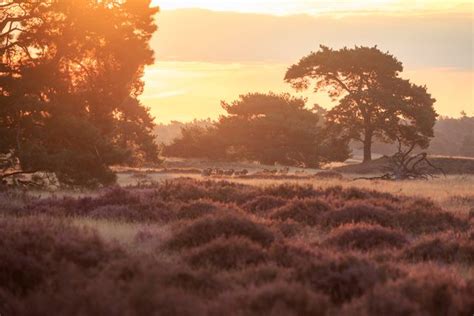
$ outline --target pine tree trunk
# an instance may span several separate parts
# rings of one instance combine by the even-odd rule
[[[365,132],[364,145],[364,152],[363,163],[372,161],[371,149],[372,147],[372,138],[373,134],[372,131],[367,131]]]

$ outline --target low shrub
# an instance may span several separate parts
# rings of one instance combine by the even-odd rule
[[[21,214],[22,209],[27,205],[31,204],[38,199],[28,194],[27,192],[13,189],[5,188],[5,190],[1,190],[2,186],[0,182],[0,213],[5,214],[16,215]]]
[[[278,232],[284,237],[282,238],[288,238],[293,237],[304,232],[305,227],[303,226],[304,224],[299,223],[293,220],[289,219],[290,220],[280,221],[273,221],[272,226]]]
[[[280,280],[288,280],[290,275],[290,269],[275,265],[275,264],[271,262],[269,257],[265,263],[261,263],[257,265],[252,265],[248,266],[244,269],[240,270],[234,270],[226,271],[225,274],[227,282],[233,285],[237,288],[242,287],[246,288],[251,287],[256,287],[261,286],[265,284],[276,282]]]
[[[117,221],[136,222],[168,222],[174,220],[176,217],[176,213],[167,205],[163,203],[159,203],[161,204],[149,205],[144,204],[139,206],[115,205],[109,205],[101,206],[90,211],[89,216],[90,217],[98,219],[104,219]]]
[[[143,278],[134,280],[127,284],[118,284],[112,280],[101,278],[98,274],[94,279],[82,277],[75,273],[70,273],[62,278],[60,283],[53,286],[44,286],[39,290],[24,297],[10,297],[0,294],[0,299],[7,304],[0,306],[0,311],[8,315],[153,315],[157,314],[170,315],[206,315],[206,307],[203,300],[181,290],[163,287],[154,280]]]
[[[449,264],[454,262],[458,263],[462,263],[470,265],[474,265],[474,240],[470,240],[466,237],[462,236],[457,236],[453,234],[438,234],[440,235],[430,236],[422,238],[409,247],[403,250],[401,257],[405,260],[412,262],[431,261],[436,261]]]
[[[314,293],[310,290],[298,284],[294,284],[283,282],[275,282],[277,283],[268,284],[258,288],[232,293],[230,298],[228,298],[229,304],[219,311],[220,314],[262,315],[296,315],[301,316],[308,315],[324,315],[328,312],[329,304],[327,297],[323,295]]]
[[[100,239],[94,231],[75,227],[65,222],[59,222],[42,218],[34,218],[12,219],[0,218],[0,289],[4,290],[15,295],[23,295],[45,282],[54,274],[64,266],[76,266],[83,270],[95,269],[111,261],[124,255],[123,251],[117,247],[113,247],[106,244]]]
[[[270,211],[274,209],[283,206],[288,202],[282,198],[269,195],[261,195],[246,203],[242,207],[243,209],[252,213],[261,215],[266,214]]]
[[[364,224],[347,224],[331,231],[329,236],[324,242],[325,245],[334,246],[341,249],[351,250],[358,250],[367,251],[375,249],[394,248],[399,248],[404,246],[408,242],[404,235],[397,231],[376,225]]]
[[[245,238],[239,237],[228,238],[230,239],[222,238],[216,239],[200,247],[192,249],[184,255],[184,260],[193,267],[198,268],[205,268],[230,269],[244,268],[248,265],[253,265],[264,262],[266,259],[266,255],[261,246]]]
[[[286,184],[276,185],[266,187],[261,190],[261,194],[268,195],[285,199],[301,199],[313,197],[317,194],[311,185],[301,185],[285,183]]]
[[[175,201],[188,202],[193,200],[206,199],[226,203],[233,202],[240,205],[254,198],[257,194],[258,190],[252,187],[227,181],[214,181],[210,180],[206,181],[199,181],[188,178],[180,178],[173,180],[164,182],[155,187],[155,194],[159,196],[166,201]]]
[[[391,272],[383,268],[370,260],[359,256],[353,255],[339,256],[341,255],[327,255],[327,256],[306,262],[302,262],[296,269],[293,276],[294,280],[300,283],[305,284],[312,288],[314,291],[328,295],[333,303],[338,305],[360,296],[370,290],[377,284],[385,282],[392,277]]]
[[[354,223],[368,223],[377,224],[386,227],[390,227],[394,225],[394,214],[384,208],[374,206],[366,202],[358,201],[357,202],[349,203],[343,207],[335,211],[325,213],[321,221],[322,225],[332,227],[336,227],[343,224]]]
[[[321,171],[314,174],[314,177],[318,179],[332,179],[341,180],[345,177],[342,174],[336,171],[330,170],[324,170],[326,171]]]
[[[197,247],[220,237],[245,237],[263,246],[269,246],[274,239],[273,233],[266,227],[249,219],[239,215],[225,214],[215,214],[217,215],[204,217],[195,221],[184,227],[178,232],[173,235],[165,246],[170,249],[177,249]]]
[[[348,188],[344,188],[341,186],[333,186],[325,189],[319,190],[316,195],[319,196],[323,196],[329,199],[334,199],[347,201],[354,200],[367,200],[371,199],[378,200],[386,200],[392,202],[398,202],[402,199],[400,197],[384,192],[374,190],[370,190],[353,187]]]
[[[211,214],[213,214],[219,210],[219,208],[225,208],[225,206],[217,204],[218,203],[208,200],[196,200],[198,201],[193,201],[183,204],[185,205],[180,206],[177,212],[177,219],[195,219]]]
[[[451,230],[460,231],[466,231],[469,226],[468,222],[450,213],[439,210],[427,210],[413,205],[406,208],[399,213],[396,218],[396,223],[395,225],[401,228],[405,231],[415,234],[429,234]]]
[[[362,297],[345,306],[341,314],[346,315],[441,315],[470,315],[474,310],[474,283],[465,281],[453,275],[447,271],[440,271],[436,269],[427,268],[418,270],[429,270],[422,272],[416,272],[405,278],[379,285]]]
[[[233,183],[180,179],[128,188],[114,188],[101,191],[96,195],[79,198],[36,198],[20,194],[0,192],[0,200],[4,197],[12,201],[0,201],[4,216],[0,218],[0,315],[52,314],[133,315],[163,314],[176,315],[267,315],[472,315],[474,287],[469,268],[474,262],[474,235],[472,219],[446,212],[429,200],[399,196],[367,190],[337,187],[322,189],[290,184],[261,187]],[[90,217],[113,221],[167,223],[165,227],[153,225],[132,225],[138,228],[133,246],[125,248],[102,240],[93,230],[75,227],[70,217]],[[457,269],[462,277],[452,274]]]
[[[314,226],[319,223],[322,214],[330,210],[330,206],[322,200],[318,199],[306,199],[302,200],[293,200],[284,206],[277,209],[269,216],[273,219],[280,220],[284,221],[290,219],[300,223],[305,224],[310,226]]]
[[[271,258],[278,266],[287,267],[294,267],[300,266],[304,263],[308,262],[318,257],[319,253],[315,253],[314,251],[304,244],[286,241],[286,242],[281,241],[273,244],[269,250],[269,254]]]
[[[201,269],[199,270],[193,269],[183,266],[179,266],[175,267],[167,267],[167,270],[161,271],[159,281],[159,283],[166,287],[180,290],[191,295],[206,298],[214,297],[229,287],[221,278],[211,271]]]

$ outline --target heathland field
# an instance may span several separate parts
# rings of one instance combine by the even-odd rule
[[[350,174],[339,176],[301,174],[297,177],[203,177],[194,170],[151,173],[132,171],[119,173],[119,186],[92,192],[46,194],[8,190],[1,193],[0,244],[0,314],[5,315],[30,314],[113,315],[179,315],[471,315],[474,310],[474,176],[451,175],[428,181],[382,181],[354,180]]]
[[[0,0],[0,316],[122,316],[340,316],[474,316],[474,120],[472,109],[473,6],[465,0],[384,1],[270,0],[243,1],[143,0]]]

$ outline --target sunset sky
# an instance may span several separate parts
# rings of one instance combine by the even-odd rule
[[[381,50],[391,52],[406,66],[402,76],[418,84],[426,84],[430,93],[438,100],[435,106],[440,115],[458,116],[462,110],[474,116],[474,84],[473,55],[474,1],[451,0],[447,1],[431,0],[367,0],[363,1],[335,0],[218,0],[158,0],[154,3],[162,7],[158,18],[159,30],[151,43],[156,52],[156,65],[147,68],[145,76],[146,87],[142,102],[151,108],[153,114],[160,123],[175,120],[187,121],[197,118],[215,118],[221,113],[220,100],[232,101],[242,94],[249,92],[289,92],[310,98],[308,104],[317,103],[329,109],[333,104],[323,95],[314,95],[310,92],[300,94],[293,92],[283,80],[286,69],[305,55],[318,48],[322,44],[335,48],[358,45],[377,45]]]

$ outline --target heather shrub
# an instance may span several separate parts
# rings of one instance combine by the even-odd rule
[[[0,301],[5,302],[0,307],[0,312],[15,315],[136,315],[146,311],[149,313],[157,308],[166,308],[165,302],[161,299],[160,294],[167,290],[158,284],[154,273],[148,269],[148,276],[144,277],[140,262],[124,256],[118,259],[117,265],[113,260],[111,265],[105,264],[102,268],[88,271],[76,266],[56,264],[55,273],[49,276],[48,280],[39,285],[34,291],[30,291],[22,295],[14,295],[0,291]],[[168,297],[170,304],[174,300],[186,305],[187,297],[183,292],[176,298]]]
[[[315,291],[328,295],[333,303],[340,304],[362,295],[374,287],[377,283],[382,283],[392,277],[391,273],[375,263],[365,258],[354,255],[343,256],[333,255],[326,256],[307,262],[302,262],[296,269],[293,276],[294,280],[309,286]]]
[[[234,237],[229,239],[223,238],[216,239],[200,247],[194,248],[190,250],[184,256],[185,261],[195,268],[206,267],[221,269],[232,269],[243,268],[249,265],[254,265],[266,261],[266,255],[261,246],[245,238],[239,237]]]
[[[173,235],[167,243],[167,247],[171,249],[192,248],[209,242],[220,237],[245,237],[263,246],[269,246],[274,239],[273,233],[265,226],[242,216],[229,214],[219,214],[217,215],[204,217],[195,221],[184,227],[179,231]]]
[[[158,315],[205,315],[206,308],[202,300],[183,291],[163,287],[151,280],[144,279],[134,280],[127,284],[118,284],[108,279],[104,279],[97,275],[94,281],[90,278],[79,279],[75,273],[62,277],[62,283],[52,286],[45,286],[39,291],[34,292],[24,297],[17,298],[8,297],[5,305],[0,307],[0,311],[4,312],[9,315]],[[3,300],[1,292],[0,299]],[[67,277],[73,280],[65,279]]]
[[[120,315],[127,311],[130,312],[127,307],[123,294],[112,280],[100,277],[100,275],[95,275],[95,279],[93,283],[91,281],[91,276],[87,276],[80,270],[68,267],[62,268],[54,275],[50,276],[48,282],[43,283],[36,288],[21,295],[15,295],[10,292],[5,292],[0,289],[0,313],[7,315]]]
[[[442,234],[438,235],[430,236],[422,238],[408,248],[404,249],[401,255],[402,258],[408,261],[414,262],[427,261],[436,261],[449,264],[454,262],[472,265],[474,264],[474,240],[471,240],[464,236],[457,236],[453,234]]]
[[[302,265],[302,264],[310,261],[315,258],[319,257],[319,253],[315,253],[312,249],[303,244],[299,244],[286,241],[286,242],[280,241],[272,245],[269,250],[269,255],[272,260],[279,266],[286,267],[293,267]]]
[[[165,203],[161,200],[155,198],[146,192],[135,189],[114,188],[105,191],[96,197],[90,197],[74,198],[68,197],[58,198],[54,197],[38,200],[25,207],[23,211],[24,215],[43,215],[65,217],[78,217],[76,216],[125,221],[139,222],[158,221],[166,222],[173,219],[174,214],[169,204]]]
[[[395,196],[389,193],[373,190],[369,190],[357,188],[356,187],[344,188],[341,186],[335,186],[320,190],[315,194],[318,196],[323,196],[329,199],[337,199],[346,201],[351,200],[359,200],[378,199],[385,200],[393,202],[398,202],[401,200],[400,197]]]
[[[281,221],[273,221],[272,226],[278,232],[284,237],[282,238],[289,238],[297,235],[303,232],[305,227],[302,224],[290,219],[289,220]]]
[[[345,177],[342,174],[336,171],[332,170],[324,170],[326,171],[321,171],[314,174],[314,177],[318,179],[334,179],[341,180]]]
[[[294,199],[296,198],[301,199],[313,197],[316,195],[315,191],[311,185],[301,185],[285,183],[285,184],[271,186],[263,188],[261,194],[268,195],[285,199]]]
[[[137,293],[133,293],[133,295],[130,299],[131,310],[134,311],[134,315],[174,315],[193,316],[206,315],[206,306],[202,300],[194,296],[184,293],[183,291],[170,289],[157,289],[153,291],[149,291],[149,288],[145,288]]]
[[[379,226],[380,225],[360,224],[347,224],[331,231],[329,237],[324,242],[324,244],[342,249],[353,249],[367,251],[374,249],[393,248],[399,248],[404,246],[408,242],[404,235],[397,231]]]
[[[355,315],[362,316],[377,316],[381,315],[392,316],[408,316],[429,315],[422,312],[420,306],[396,291],[388,292],[381,286],[370,292],[359,299],[355,300],[348,304],[343,306],[342,310],[338,311],[338,315],[347,316],[351,316]]]
[[[429,200],[405,197],[354,188],[346,189],[339,187],[319,189],[291,184],[257,187],[223,181],[219,182],[180,179],[138,187],[105,189],[90,197],[39,198],[0,192],[0,205],[11,218],[0,218],[0,315],[48,315],[52,314],[77,315],[201,315],[340,315],[471,315],[473,310],[474,282],[463,279],[438,266],[447,265],[462,272],[464,278],[470,277],[470,267],[474,262],[474,234],[467,218],[448,213]],[[170,224],[164,227],[141,225],[135,236],[135,244],[123,249],[113,243],[105,243],[94,231],[73,226],[71,220],[62,218],[48,219],[45,215],[57,217],[88,217],[129,222],[156,222]],[[1,197],[12,198],[12,202],[1,201]],[[25,215],[44,214],[34,218]]]
[[[225,181],[213,182],[215,181],[210,181],[211,185],[208,196],[210,199],[224,203],[236,203],[237,205],[241,205],[254,198],[259,195],[259,191],[257,188],[250,186],[231,182]]]
[[[294,284],[283,282],[278,282],[247,290],[232,293],[230,298],[223,302],[230,301],[219,313],[224,314],[251,315],[296,315],[301,316],[308,315],[325,315],[329,307],[329,303],[327,297],[323,295],[315,293],[308,289],[298,284]]]
[[[290,219],[300,223],[305,224],[311,226],[315,226],[320,220],[321,214],[330,210],[330,206],[322,200],[316,199],[306,199],[302,200],[293,200],[284,206],[277,209],[269,216],[273,219],[282,220],[282,221]]]
[[[139,206],[115,205],[109,205],[101,206],[90,211],[89,216],[98,219],[106,219],[119,221],[136,222],[168,222],[176,218],[176,214],[171,208],[171,207],[163,203],[159,205],[147,205],[144,203]]]
[[[167,201],[178,200],[183,202],[187,202],[192,200],[196,200],[205,198],[207,190],[205,189],[203,185],[197,184],[199,183],[195,181],[190,179],[177,179],[179,180],[166,181],[154,187],[156,195],[161,197],[163,200]]]
[[[93,270],[125,254],[118,247],[112,247],[106,244],[91,230],[77,228],[64,222],[58,222],[41,218],[6,219],[2,218],[0,222],[0,267],[0,289],[16,295],[23,295],[32,290],[46,281],[64,266],[72,265],[84,270]]]
[[[274,209],[283,206],[288,202],[282,198],[269,195],[261,195],[246,203],[241,207],[245,210],[255,214],[265,214]]]
[[[6,219],[2,218],[0,224],[0,313],[7,315],[49,315],[53,314],[72,315],[139,315],[165,312],[171,315],[198,315],[203,313],[202,302],[191,294],[184,291],[183,280],[171,280],[174,275],[169,267],[159,265],[149,257],[131,257],[118,247],[105,244],[93,231],[77,228],[63,221],[53,221],[42,218]],[[199,284],[206,284],[199,279]]]
[[[425,211],[424,208],[414,207],[405,209],[398,213],[396,217],[396,221],[395,225],[401,228],[405,231],[415,234],[427,234],[451,230],[464,231],[468,229],[469,225],[466,221],[450,213],[442,211],[434,210]]]
[[[410,276],[378,286],[359,299],[352,302],[344,308],[344,315],[441,315],[471,315],[474,310],[474,285],[473,281],[467,282],[447,271],[440,271],[428,268],[426,272],[415,272]]]
[[[394,214],[384,208],[374,206],[366,202],[358,201],[357,202],[349,203],[343,207],[335,211],[325,213],[321,221],[324,226],[335,227],[349,223],[358,223],[363,222],[376,224],[387,227],[393,226],[394,220]]]
[[[24,206],[30,204],[37,199],[29,195],[24,191],[15,190],[11,189],[7,189],[5,190],[0,190],[0,212],[3,214],[15,214],[21,211]],[[1,183],[0,186],[1,189]]]
[[[253,287],[275,282],[279,280],[288,280],[290,275],[289,269],[279,266],[269,261],[256,265],[252,265],[248,266],[244,269],[238,270],[231,270],[223,272],[226,278],[229,283],[238,287]]]
[[[193,201],[184,204],[179,207],[177,213],[177,218],[183,220],[192,220],[197,219],[204,216],[214,214],[218,212],[226,212],[235,213],[239,211],[235,206],[217,202],[214,202],[210,200],[196,200],[198,201]]]
[[[136,204],[140,203],[140,196],[133,190],[128,189],[117,186],[111,188],[105,189],[104,193],[100,195],[94,199],[94,205],[97,206],[108,205],[112,204],[117,205],[125,205]]]
[[[199,270],[193,269],[184,266],[172,267],[174,268],[168,267],[165,271],[161,271],[159,282],[166,287],[180,290],[192,295],[205,298],[214,297],[229,286],[221,278],[211,271],[200,269]]]
[[[257,195],[256,189],[250,186],[224,181],[214,181],[210,180],[206,181],[199,181],[187,178],[181,178],[170,181],[166,181],[155,188],[156,194],[164,200],[175,200],[184,202],[201,199],[208,199],[221,202],[234,202],[238,204],[242,204],[253,198]]]
[[[147,242],[154,239],[156,236],[151,230],[147,229],[139,229],[136,233],[134,238],[134,242],[139,244],[142,243]]]

